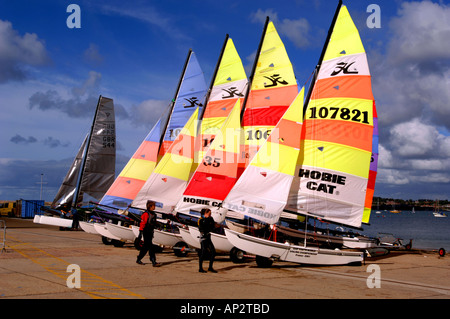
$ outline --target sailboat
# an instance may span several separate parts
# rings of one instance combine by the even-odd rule
[[[243,216],[222,208],[222,203],[249,161],[277,123],[281,116],[298,93],[294,72],[283,43],[280,38],[273,23],[267,18],[264,27],[252,71],[250,83],[247,87],[239,118],[233,111],[222,128],[220,136],[214,140],[203,159],[203,164],[198,167],[176,208],[179,213],[197,214],[203,208],[211,208],[213,216],[217,222],[223,222],[226,215],[240,219]],[[228,247],[233,258],[238,255],[242,255],[240,250],[236,250],[228,241],[224,233],[212,233],[212,241],[216,247]],[[235,68],[241,69],[242,83],[245,75],[240,59]],[[242,123],[243,133],[239,143],[239,133],[240,122]],[[193,227],[188,227],[191,233],[197,230]]]
[[[115,121],[114,104],[112,99],[100,96],[98,100],[94,117],[90,132],[86,137],[83,142],[52,203],[50,208],[45,208],[45,211],[54,215],[61,215],[63,209],[69,212],[73,209],[77,209],[91,200],[99,200],[104,194],[114,181],[115,173],[116,140],[115,129]],[[49,216],[40,216],[39,223],[71,228],[72,224],[72,220]]]
[[[366,209],[367,203],[372,201],[371,193],[366,190],[374,188],[374,176],[370,177],[369,171],[377,172],[369,166],[373,159],[374,123],[373,118],[376,113],[371,89],[370,76],[366,55],[357,30],[346,8],[340,0],[315,73],[315,79],[308,92],[305,105],[305,114],[301,134],[297,134],[297,138],[301,139],[300,152],[297,159],[293,153],[291,160],[296,164],[284,211],[296,215],[302,215],[350,227],[359,228],[364,218],[367,221],[370,210]],[[339,265],[363,262],[363,252],[307,246],[307,236],[297,238],[291,234],[277,232],[277,240],[270,240],[250,234],[245,234],[225,228],[226,234],[231,243],[240,249],[256,255],[258,265],[269,266],[275,260],[287,261],[306,264]],[[280,182],[271,179],[269,183],[256,183],[261,194],[245,201],[244,187],[239,187],[240,179],[225,201],[224,206],[266,223],[274,231],[279,230],[275,224],[280,219],[282,212],[279,208],[283,203],[276,203],[276,199],[262,196],[277,190],[285,181],[280,178]],[[275,171],[280,174],[281,166],[274,165]],[[253,181],[241,181],[245,184]]]
[[[436,199],[434,207],[433,216],[439,218],[447,217],[448,216],[444,213],[440,212],[439,201],[437,200]]]
[[[200,211],[207,201],[208,194],[212,191],[220,196],[220,187],[216,186],[211,190],[210,186],[214,185],[212,171],[219,169],[222,175],[224,169],[228,172],[233,172],[232,168],[227,165],[225,160],[235,163],[234,175],[236,175],[239,144],[241,99],[247,83],[246,75],[241,61],[231,38],[227,34],[211,82],[206,105],[202,112],[198,135],[195,144],[195,160],[191,167],[182,167],[178,165],[177,169],[189,174],[189,181],[184,189],[171,189],[172,193],[179,198],[175,208],[168,206],[163,212],[172,212],[181,228],[195,225],[193,221],[198,219]],[[156,190],[149,190],[148,194],[155,197],[156,201],[162,201]],[[195,239],[182,237],[187,242],[196,243]],[[230,139],[234,144],[229,147],[227,146]],[[190,236],[190,232],[184,232],[184,236]],[[227,239],[221,235],[225,241],[229,244]],[[232,180],[231,174],[227,179]],[[213,238],[213,242],[217,239]]]
[[[203,73],[193,50],[189,49],[175,92],[174,96],[165,112],[157,122],[135,152],[109,189],[98,204],[96,211],[101,215],[104,210],[110,213],[102,219],[106,229],[103,235],[108,235],[102,238],[105,243],[109,243],[117,237],[124,239],[132,238],[132,226],[139,221],[141,212],[146,207],[132,207],[133,202],[157,165],[193,113],[197,111],[198,107],[202,108],[207,91]],[[92,225],[86,222],[79,222],[83,230],[93,232]],[[104,223],[104,219],[108,219],[113,216],[114,223]],[[122,225],[129,215],[132,221],[128,218],[128,226]],[[118,236],[119,232],[123,235]]]

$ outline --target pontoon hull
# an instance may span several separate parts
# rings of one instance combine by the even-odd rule
[[[153,244],[158,244],[163,246],[172,247],[177,243],[184,240],[183,239],[181,235],[181,234],[164,231],[155,229],[154,232],[153,240]],[[131,228],[133,232],[136,237],[139,235],[139,227],[137,226],[132,226],[132,228]]]
[[[94,226],[95,230],[102,236],[107,238],[120,241],[122,239],[116,236],[115,236],[109,232],[105,224],[101,223],[95,223]]]
[[[362,263],[364,256],[362,252],[354,252],[339,250],[322,249],[310,247],[306,247],[284,243],[275,242],[260,238],[255,237],[240,233],[227,229],[225,229],[226,236],[231,243],[238,248],[250,254],[278,260],[303,264],[324,265],[342,265],[358,263]]]
[[[39,224],[43,224],[55,226],[70,228],[72,227],[73,220],[56,217],[47,216],[45,215],[41,215],[41,216],[39,219]]]
[[[215,234],[217,233],[211,233],[211,240],[216,250],[217,251],[229,253],[234,246],[232,245],[225,235]],[[191,235],[198,244],[199,247],[200,245],[200,237],[201,235],[199,229],[195,227],[189,226],[189,231]]]
[[[134,241],[136,237],[133,232],[131,228],[130,228],[107,222],[105,224],[107,229],[112,235],[117,237],[125,241]]]
[[[94,226],[95,223],[86,222],[82,221],[80,221],[79,224],[82,230],[86,232],[87,233],[98,235],[100,235],[96,230]]]
[[[200,249],[200,242],[193,237],[188,229],[180,228],[179,227],[180,234],[182,237],[183,241],[187,243],[190,246],[195,248]]]

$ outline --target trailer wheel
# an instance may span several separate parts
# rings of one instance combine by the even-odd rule
[[[438,252],[439,252],[439,256],[442,257],[444,257],[446,252],[444,248],[440,248]]]
[[[245,259],[245,252],[235,247],[233,247],[230,252],[230,258],[233,263],[243,263]]]
[[[102,236],[102,240],[103,244],[107,245],[111,245],[112,243],[112,239],[108,238],[104,236]]]
[[[113,243],[114,247],[123,247],[125,243],[124,241],[116,240],[112,240],[112,245]]]
[[[272,266],[273,262],[273,260],[266,257],[258,256],[256,256],[256,262],[258,266],[258,267],[263,268],[270,268]]]
[[[185,242],[179,241],[181,242],[176,243],[173,248],[174,252],[174,254],[178,257],[186,257],[188,253],[187,249],[188,247],[188,246]]]

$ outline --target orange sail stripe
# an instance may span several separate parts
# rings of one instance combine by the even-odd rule
[[[159,144],[160,143],[148,141],[144,141],[137,150],[132,157],[132,158],[139,159],[145,159],[147,160],[156,162],[157,160],[157,156]]]
[[[261,107],[276,105],[284,105],[289,106],[293,99],[298,93],[298,89],[297,85],[291,85],[283,87],[268,88],[257,90],[253,90],[250,92],[248,100],[246,104],[246,110]]]
[[[172,143],[176,143],[168,150],[172,154],[183,156],[189,158],[193,158],[194,150],[194,145],[195,137],[190,135],[180,134],[179,137]]]
[[[226,152],[218,150],[211,149],[208,153],[202,160],[197,169],[198,172],[202,172],[207,173],[212,170],[215,174],[227,176],[232,177],[236,177],[236,164],[238,160],[238,153]]]
[[[335,143],[349,146],[371,152],[372,148],[372,143],[371,136],[372,138],[373,127],[369,125],[362,125],[359,123],[354,123],[350,121],[334,120],[328,120],[322,119],[317,121],[311,120],[305,120],[304,124],[305,130],[305,134],[304,139],[309,140],[315,140]]]
[[[208,105],[205,111],[203,118],[210,118],[221,117],[225,118],[228,116],[237,100],[235,99],[231,100],[225,100],[209,101]],[[242,109],[243,99],[241,99],[241,107]]]
[[[270,142],[275,143],[286,146],[297,148],[300,146],[298,140],[301,135],[302,127],[298,125],[298,123],[293,121],[284,119],[282,118],[278,126],[278,132],[272,131],[267,141]]]
[[[340,76],[342,77],[320,79],[316,83],[313,92],[311,96],[311,100],[315,99],[319,95],[321,99],[324,98],[357,98],[362,99],[373,100],[373,96],[371,88],[371,76]]]
[[[114,196],[126,198],[134,198],[139,191],[145,183],[145,180],[141,180],[127,177],[118,176],[115,181],[114,186],[109,189],[106,195]]]

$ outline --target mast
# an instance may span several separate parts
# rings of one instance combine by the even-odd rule
[[[247,89],[243,103],[242,109],[241,112],[241,120],[242,120],[244,113],[247,101],[251,86],[254,75],[261,50],[267,29],[269,21],[269,16],[267,16],[266,19],[263,30],[262,34],[256,54],[251,74],[249,78]]]
[[[306,111],[309,103],[310,97],[312,93],[318,74],[320,68],[330,39],[339,13],[342,5],[342,0],[339,0],[334,16],[332,22],[328,31],[327,37],[324,45],[318,62],[316,66],[314,71],[314,75],[310,86],[305,100],[304,109],[304,116],[306,115]]]
[[[169,122],[173,113],[173,109],[175,105],[179,92],[186,70],[188,64],[192,53],[192,49],[190,48],[188,52],[187,58],[186,58],[182,73],[180,77],[174,97],[171,102],[170,113],[164,126],[164,129],[162,130],[158,149],[158,153],[160,151]]]
[[[215,68],[206,97],[205,102],[205,104],[200,115],[199,119],[202,119],[206,109],[206,106],[208,102],[214,83],[221,63],[226,46],[229,38],[229,34],[226,34],[226,35],[221,51],[219,58],[216,64]]]
[[[80,171],[76,186],[74,195],[72,200],[72,204],[71,206],[76,209],[76,206],[78,202],[78,198],[80,191],[80,185],[83,177],[85,164],[86,164],[87,156],[89,149],[92,136],[100,104],[102,97],[100,94],[98,101],[94,117],[91,128],[85,148],[82,161],[82,164],[80,168]]]

